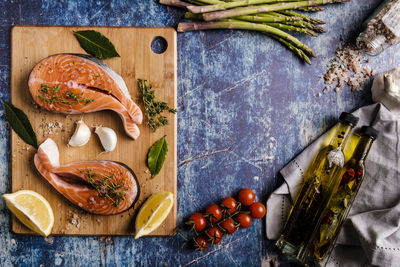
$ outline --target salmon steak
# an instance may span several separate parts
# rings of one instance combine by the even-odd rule
[[[124,164],[112,161],[98,160],[100,161],[85,161],[72,163],[65,165],[60,165],[59,156],[59,151],[57,145],[52,139],[49,138],[40,145],[37,152],[34,157],[34,165],[39,172],[57,191],[70,201],[82,209],[94,214],[105,215],[110,215],[120,213],[128,209],[134,205],[138,198],[140,189],[136,176],[132,170]]]
[[[127,87],[121,76],[100,60],[86,55],[76,54],[57,54],[48,57],[40,61],[33,69],[30,74],[28,82],[30,92],[35,102],[41,107],[49,111],[67,114],[79,114],[105,110],[111,110],[119,114],[122,120],[126,132],[132,139],[137,139],[140,134],[137,124],[141,124],[143,119],[143,113],[136,103],[132,100]]]

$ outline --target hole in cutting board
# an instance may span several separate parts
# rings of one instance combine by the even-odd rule
[[[160,54],[164,53],[167,49],[168,45],[168,43],[165,38],[164,38],[160,36],[157,36],[152,40],[151,44],[151,48],[152,52],[157,53],[155,54]]]

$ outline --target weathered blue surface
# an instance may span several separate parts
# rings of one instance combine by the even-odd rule
[[[306,146],[312,140],[333,124],[340,112],[352,110],[371,101],[368,84],[365,92],[353,93],[346,89],[337,93],[331,92],[319,98],[314,96],[324,88],[321,78],[326,70],[326,66],[341,40],[353,40],[360,24],[380,0],[353,0],[347,4],[331,6],[315,15],[327,21],[326,28],[328,32],[316,38],[300,37],[314,49],[319,57],[313,60],[313,66],[304,65],[284,47],[261,34],[242,31],[198,32],[178,34],[178,102],[179,106],[178,147],[178,222],[182,222],[189,215],[224,197],[232,194],[242,187],[252,187],[257,193],[257,198],[263,202],[281,182],[275,173]],[[229,236],[203,254],[179,248],[182,242],[178,237],[164,238],[142,238],[136,241],[131,237],[114,237],[111,242],[95,237],[56,237],[45,240],[41,237],[13,235],[10,231],[10,214],[0,200],[0,266],[106,266],[189,266],[260,266],[265,259],[276,258],[284,265],[288,265],[287,261],[265,237],[264,221],[257,219],[252,227]],[[184,12],[159,5],[157,0],[145,1],[51,1],[0,1],[0,96],[9,100],[10,50],[10,31],[12,26],[17,24],[38,25],[159,26],[176,26]],[[1,109],[0,138],[0,194],[10,191],[9,166],[9,134],[4,124],[4,113]],[[400,64],[400,46],[389,49],[369,64],[377,73]]]

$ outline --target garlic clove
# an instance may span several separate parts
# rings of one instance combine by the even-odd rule
[[[110,128],[106,127],[98,126],[97,128],[96,126],[95,133],[98,135],[105,152],[110,152],[114,150],[116,146],[117,142],[117,136],[114,130]]]
[[[68,144],[71,146],[82,146],[86,144],[89,140],[91,136],[91,131],[89,127],[82,121],[84,120],[80,120],[76,122],[76,128],[74,133],[71,137]]]

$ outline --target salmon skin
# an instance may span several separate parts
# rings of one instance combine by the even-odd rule
[[[94,214],[107,215],[117,214],[126,210],[133,206],[138,199],[140,191],[137,179],[133,171],[124,164],[112,161],[85,161],[72,163],[61,166],[59,160],[59,151],[57,145],[52,139],[49,138],[40,145],[37,152],[34,157],[34,164],[39,172],[57,191],[70,201],[82,209]]]
[[[121,77],[107,65],[98,59],[86,55],[74,54],[57,54],[48,57],[40,61],[33,69],[30,74],[28,83],[30,92],[34,100],[38,105],[47,110],[59,113],[70,114],[79,114],[93,112],[103,110],[111,110],[119,114],[123,122],[126,133],[135,140],[140,134],[137,124],[142,124],[143,116],[141,109],[134,102],[131,98],[125,83]]]

